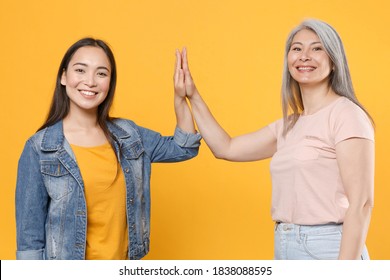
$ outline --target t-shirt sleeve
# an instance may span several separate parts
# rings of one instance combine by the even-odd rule
[[[374,141],[374,131],[373,126],[370,120],[365,112],[358,106],[349,100],[344,106],[335,112],[336,116],[334,116],[334,136],[335,144],[347,139],[352,138],[362,138]]]
[[[283,119],[280,119],[268,125],[268,127],[276,138],[279,139],[279,136],[282,134],[283,130]]]

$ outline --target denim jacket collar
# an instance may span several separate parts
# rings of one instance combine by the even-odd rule
[[[126,139],[131,137],[132,135],[130,134],[119,126],[113,122],[107,122],[108,129],[109,129],[112,134],[113,134],[115,138],[119,140],[120,139]]]
[[[63,130],[63,121],[61,120],[53,125],[46,128],[42,139],[41,146],[41,150],[47,152],[52,152],[57,151],[63,146],[65,146],[63,142],[67,142],[64,135]],[[108,128],[113,135],[117,140],[122,139],[126,139],[131,137],[131,135],[119,126],[112,122],[107,122]]]
[[[63,145],[65,138],[63,131],[63,123],[64,122],[60,121],[53,125],[46,128],[42,139],[41,146],[41,150],[44,151],[49,152],[53,152],[59,150]]]

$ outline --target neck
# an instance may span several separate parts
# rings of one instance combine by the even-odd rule
[[[302,100],[304,108],[303,115],[308,115],[313,114],[329,104],[339,96],[331,89],[330,84],[321,84],[323,85],[310,86],[300,85]]]
[[[73,129],[79,129],[86,130],[95,128],[99,126],[98,122],[97,111],[98,110],[79,110],[76,108],[71,108],[67,116],[63,120],[67,127]]]
[[[105,144],[108,140],[103,130],[100,126],[97,119],[97,110],[93,111],[79,110],[73,110],[71,109],[69,113],[63,120],[63,128],[65,137],[70,144],[86,147],[91,147],[100,145]]]

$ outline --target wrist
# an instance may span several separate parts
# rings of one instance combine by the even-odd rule
[[[188,100],[192,102],[193,101],[199,100],[201,98],[200,94],[196,89],[191,95],[187,96]]]
[[[187,104],[186,97],[184,96],[185,97],[175,95],[174,100],[175,107],[176,106],[181,106],[185,104]]]

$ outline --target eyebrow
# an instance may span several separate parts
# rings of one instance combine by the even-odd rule
[[[72,65],[73,66],[79,65],[87,67],[89,66],[85,63],[77,62]],[[103,69],[108,71],[109,73],[110,71],[107,67],[103,66],[99,66],[99,67],[96,68],[99,69]]]
[[[291,46],[295,44],[303,45],[303,43],[299,42],[293,42],[291,45]],[[310,43],[310,45],[317,44],[321,44],[321,42],[319,41],[315,42]]]

